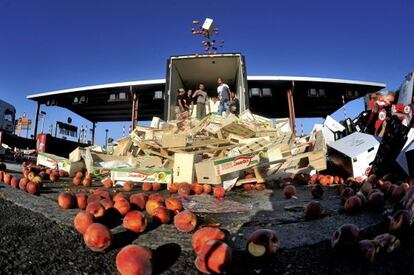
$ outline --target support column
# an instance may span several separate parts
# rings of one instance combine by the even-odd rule
[[[40,104],[39,102],[35,102],[37,103],[35,116],[34,127],[34,134],[33,139],[37,139],[38,123],[40,108]]]
[[[132,130],[135,129],[136,125],[137,125],[138,111],[138,97],[136,93],[132,91],[132,86],[130,86],[130,91],[132,99],[132,111],[131,118]]]
[[[91,137],[92,141],[92,145],[96,144],[95,143],[95,135],[96,123],[94,122],[92,122],[92,139]]]
[[[296,132],[295,115],[294,103],[293,94],[294,82],[292,82],[292,87],[287,90],[287,94],[289,113],[289,121],[291,129],[292,132],[294,136],[296,136]]]

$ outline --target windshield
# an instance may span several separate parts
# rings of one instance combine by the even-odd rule
[[[4,117],[4,121],[13,122],[14,120],[14,112],[11,110],[7,109],[5,112]]]

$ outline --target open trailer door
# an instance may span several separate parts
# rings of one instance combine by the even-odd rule
[[[240,112],[244,111],[248,106],[246,67],[243,56],[238,53],[230,54],[202,55],[174,56],[170,57],[167,64],[165,99],[166,106],[164,110],[164,119],[169,120],[174,120],[176,115],[175,111],[178,89],[183,88],[187,91],[190,89],[195,91],[200,83],[204,84],[209,97],[213,98],[217,97],[217,78],[222,77],[229,86],[231,90],[236,92],[240,102]]]

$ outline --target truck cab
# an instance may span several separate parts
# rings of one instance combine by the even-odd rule
[[[227,54],[193,55],[172,56],[168,59],[167,64],[166,87],[165,94],[164,119],[168,120],[172,120],[176,119],[176,111],[178,90],[183,87],[186,91],[191,90],[196,91],[200,83],[204,83],[209,99],[217,98],[217,78],[222,77],[227,85],[229,85],[231,91],[235,91],[240,103],[239,109],[241,113],[248,108],[248,97],[245,92],[248,91],[247,84],[246,69],[244,57],[238,53],[229,53]]]
[[[0,131],[3,131],[7,133],[12,133],[14,132],[14,128],[15,114],[16,111],[14,106],[0,99]]]

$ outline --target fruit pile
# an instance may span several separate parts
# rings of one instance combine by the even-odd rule
[[[23,177],[21,178],[14,176],[11,174],[6,172],[6,166],[4,163],[0,163],[0,181],[6,185],[10,185],[14,189],[19,189],[35,195],[39,195],[43,186],[44,186],[44,181],[50,180],[51,182],[55,182],[61,177],[67,177],[68,175],[66,171],[53,169],[46,169],[42,167],[34,165],[33,163],[28,163],[30,164],[23,163],[22,167],[22,171]]]
[[[63,209],[77,208],[81,209],[74,219],[74,227],[83,237],[85,245],[94,252],[101,252],[107,250],[113,243],[113,238],[110,228],[118,223],[122,225],[126,230],[138,234],[145,232],[150,224],[162,224],[173,223],[177,230],[184,233],[194,232],[192,239],[192,247],[197,256],[195,262],[196,269],[204,273],[222,273],[231,261],[233,251],[226,241],[228,237],[223,231],[215,227],[202,227],[197,230],[197,215],[183,208],[183,201],[190,195],[210,194],[219,199],[224,197],[225,191],[223,187],[214,187],[208,185],[181,183],[168,185],[169,196],[165,197],[156,191],[163,189],[160,184],[142,183],[142,191],[131,194],[116,192],[110,179],[103,179],[102,187],[95,189],[92,194],[84,191],[78,193],[66,192],[60,193],[58,197],[58,205]],[[121,274],[152,274],[153,257],[151,250],[135,244],[130,244],[121,249],[116,256],[116,267]],[[270,230],[259,230],[251,235],[247,242],[246,249],[252,257],[268,257],[275,254],[279,246],[276,233]],[[122,187],[126,191],[133,191],[133,186]],[[84,177],[77,173],[73,179]],[[149,195],[148,191],[155,191]]]

